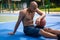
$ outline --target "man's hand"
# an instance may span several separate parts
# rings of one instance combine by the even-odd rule
[[[7,34],[11,35],[14,35],[16,33],[11,32]]]
[[[37,18],[35,24],[40,25],[41,18],[40,20],[40,18]]]

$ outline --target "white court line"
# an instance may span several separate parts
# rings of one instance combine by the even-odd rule
[[[17,21],[12,21],[8,22],[0,22],[0,24],[5,23],[15,22]]]

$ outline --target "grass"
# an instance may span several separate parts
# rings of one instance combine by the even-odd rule
[[[49,11],[52,12],[60,12],[60,7],[58,8],[50,8]],[[43,11],[44,11],[46,10],[44,9],[40,9]],[[49,10],[47,9],[46,9],[47,12]]]
[[[18,17],[19,16],[0,16],[0,22],[6,22],[13,21],[17,21]]]

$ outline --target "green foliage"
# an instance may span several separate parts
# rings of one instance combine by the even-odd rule
[[[51,8],[50,7],[49,12],[60,12],[60,7],[58,8]],[[45,9],[41,9],[39,10],[45,11],[45,10]],[[47,8],[46,11],[48,11],[48,10]]]
[[[56,8],[56,4],[54,3],[50,3],[50,8]]]

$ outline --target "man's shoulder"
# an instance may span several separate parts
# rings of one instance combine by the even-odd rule
[[[20,12],[25,13],[26,13],[27,9],[28,8],[20,10]]]
[[[19,14],[24,15],[26,15],[27,9],[24,9],[20,10]]]

